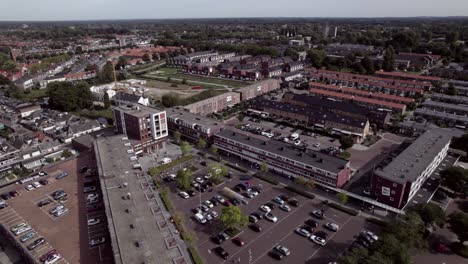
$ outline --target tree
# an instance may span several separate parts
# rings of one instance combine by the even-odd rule
[[[446,92],[446,94],[455,96],[458,95],[458,91],[453,84],[454,83],[449,83],[448,88]]]
[[[326,53],[322,50],[312,50],[314,49],[307,51],[307,55],[311,62],[313,66],[317,68],[321,68],[323,66],[322,64],[324,60],[326,57]]]
[[[200,138],[197,144],[198,148],[202,149],[206,148],[207,143],[206,142],[203,138]]]
[[[434,223],[440,226],[441,225],[445,223],[446,219],[446,215],[443,209],[439,206],[435,204],[431,203],[426,203],[428,204],[419,204],[414,206],[409,210],[415,212],[419,215],[426,225],[433,223]]]
[[[99,78],[100,82],[105,83],[113,82],[114,80],[114,67],[112,63],[113,62],[108,61],[98,75],[98,80]]]
[[[305,185],[309,190],[311,190],[315,188],[316,184],[314,180],[315,179],[309,178],[311,179],[308,179]]]
[[[463,193],[467,190],[468,184],[468,170],[465,169],[461,167],[455,166],[453,166],[441,172],[442,184],[456,192]]]
[[[344,193],[337,193],[337,196],[340,201],[340,203],[344,205],[345,204],[348,202],[348,195]]]
[[[468,153],[468,133],[466,133],[462,136],[454,139],[451,145],[451,147],[464,151],[467,153]]]
[[[342,136],[339,141],[341,145],[342,150],[343,149],[347,149],[353,146],[354,142],[354,138],[353,140],[352,136]]]
[[[181,133],[179,131],[175,131],[173,137],[174,135],[175,142],[178,143],[180,142],[181,137]]]
[[[185,156],[190,153],[190,152],[192,148],[192,146],[186,141],[182,141],[180,145],[181,151],[182,151],[182,155]]]
[[[161,97],[161,101],[163,105],[163,106],[167,107],[171,107],[176,106],[181,104],[181,100],[180,98],[177,94],[173,93],[169,93],[164,95]]]
[[[182,84],[186,85],[187,83],[187,79],[186,78],[182,78]]]
[[[394,70],[395,60],[395,51],[392,46],[388,46],[385,50],[384,58],[382,67],[384,71],[392,71]]]
[[[220,216],[220,220],[222,224],[225,229],[231,229],[245,226],[247,224],[248,220],[246,216],[242,215],[242,213],[240,207],[236,206],[223,207]]]
[[[295,183],[299,185],[303,185],[304,186],[307,182],[307,180],[303,177],[298,176],[300,177],[296,177],[294,180]]]
[[[260,171],[264,173],[267,173],[268,171],[268,167],[265,161],[263,161],[260,167]]]
[[[184,191],[188,191],[190,188],[191,181],[192,177],[192,173],[190,169],[182,169],[177,172],[176,179],[175,178],[178,188],[179,188]]]
[[[245,116],[243,113],[239,113],[237,117],[237,119],[240,121],[238,122],[242,122],[244,120]]]
[[[142,57],[142,60],[146,62],[150,61],[151,59],[149,55],[150,54],[145,53]]]
[[[362,66],[365,70],[366,74],[374,74],[375,70],[373,61],[367,56],[366,56],[361,60],[361,64]]]
[[[67,82],[54,82],[49,84],[47,88],[48,90],[47,92],[49,99],[48,103],[50,108],[52,109],[69,112],[72,111],[77,111],[91,107],[93,102],[93,96],[89,88],[89,84],[83,83],[74,84]]]
[[[449,227],[452,232],[456,234],[458,238],[462,243],[466,241],[468,241],[468,214],[463,212],[456,212],[449,215],[449,219],[448,221],[450,225]]]
[[[73,155],[71,151],[67,149],[65,149],[62,153],[61,157],[62,156],[64,158],[68,158],[72,156]]]
[[[109,108],[111,104],[108,93],[106,92],[108,91],[104,92],[104,96],[103,100],[104,102],[104,106],[107,110]]]
[[[208,174],[212,176],[211,177],[212,181],[216,184],[218,184],[222,182],[224,177],[226,177],[228,174],[228,170],[226,166],[222,164],[218,163],[212,163],[208,165]]]
[[[215,156],[217,156],[218,152],[218,148],[214,145],[213,144],[210,148],[210,152]]]

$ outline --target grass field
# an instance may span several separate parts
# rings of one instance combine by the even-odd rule
[[[251,84],[250,82],[224,79],[213,77],[204,76],[189,74],[182,73],[178,72],[178,69],[174,68],[161,68],[156,71],[152,72],[144,76],[155,77],[161,77],[165,78],[169,77],[179,80],[186,79],[188,83],[193,82],[191,83],[197,84],[197,82],[202,83],[213,84],[218,86],[229,87],[233,87],[235,88],[245,86]]]

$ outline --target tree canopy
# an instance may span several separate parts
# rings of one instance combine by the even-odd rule
[[[223,207],[220,216],[220,220],[224,228],[229,229],[235,228],[242,227],[246,225],[248,221],[247,217],[243,215],[241,210],[240,207],[236,206],[229,206],[227,207]]]
[[[70,111],[77,111],[91,107],[93,102],[93,96],[91,92],[87,83],[82,82],[74,84],[67,82],[53,82],[47,86],[49,99],[48,103],[50,108],[57,110],[69,112]]]
[[[467,191],[468,185],[468,170],[465,169],[461,167],[455,166],[451,166],[453,167],[448,168],[441,172],[442,184],[456,192],[462,193]]]
[[[184,191],[188,191],[190,188],[191,181],[192,177],[192,173],[190,169],[182,169],[178,171],[176,177],[176,181],[178,188],[179,188]]]

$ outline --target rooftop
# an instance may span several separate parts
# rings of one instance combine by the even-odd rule
[[[468,116],[461,115],[457,115],[434,110],[421,108],[417,108],[414,112],[415,114],[426,115],[444,119],[450,119],[448,120],[458,121],[467,124],[468,122]]]
[[[464,105],[454,104],[447,103],[429,100],[426,100],[423,104],[424,107],[438,107],[443,108],[449,110],[449,109],[454,110],[456,110],[468,113],[468,106]]]
[[[115,264],[130,263],[172,263],[173,251],[167,249],[163,235],[159,230],[155,216],[152,212],[158,204],[154,201],[156,194],[151,187],[143,188],[146,179],[141,170],[133,168],[138,162],[131,152],[132,148],[127,140],[121,135],[108,137],[100,137],[94,142],[94,147],[101,185],[110,234]],[[124,183],[128,183],[127,187],[120,188]],[[136,248],[136,241],[142,246]],[[131,199],[123,198],[130,195]]]
[[[113,109],[127,113],[127,114],[139,117],[145,117],[149,115],[161,112],[162,110],[142,105],[127,104],[125,105],[113,106]]]
[[[199,115],[191,113],[187,111],[183,110],[183,108],[179,107],[174,107],[166,109],[167,117],[168,119],[175,118],[182,120],[186,121],[185,122],[199,125],[209,127],[223,127],[224,125],[223,123],[217,120]]]
[[[311,150],[301,151],[288,144],[274,140],[267,140],[256,137],[250,134],[234,128],[229,128],[217,133],[216,136],[236,141],[254,148],[260,149],[291,160],[297,163],[299,162],[311,166],[336,174],[342,171],[348,165],[348,161],[334,157],[318,152]]]
[[[407,148],[399,155],[388,164],[385,168],[376,170],[376,175],[385,178],[390,179],[393,181],[402,183],[411,182],[417,180],[420,175],[431,163],[439,153],[451,140],[451,136],[443,130],[438,129],[435,129],[427,131],[418,138]]]

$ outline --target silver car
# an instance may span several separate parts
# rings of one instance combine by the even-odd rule
[[[30,232],[24,235],[20,238],[20,241],[23,243],[29,240],[35,236],[37,234],[34,232]]]

